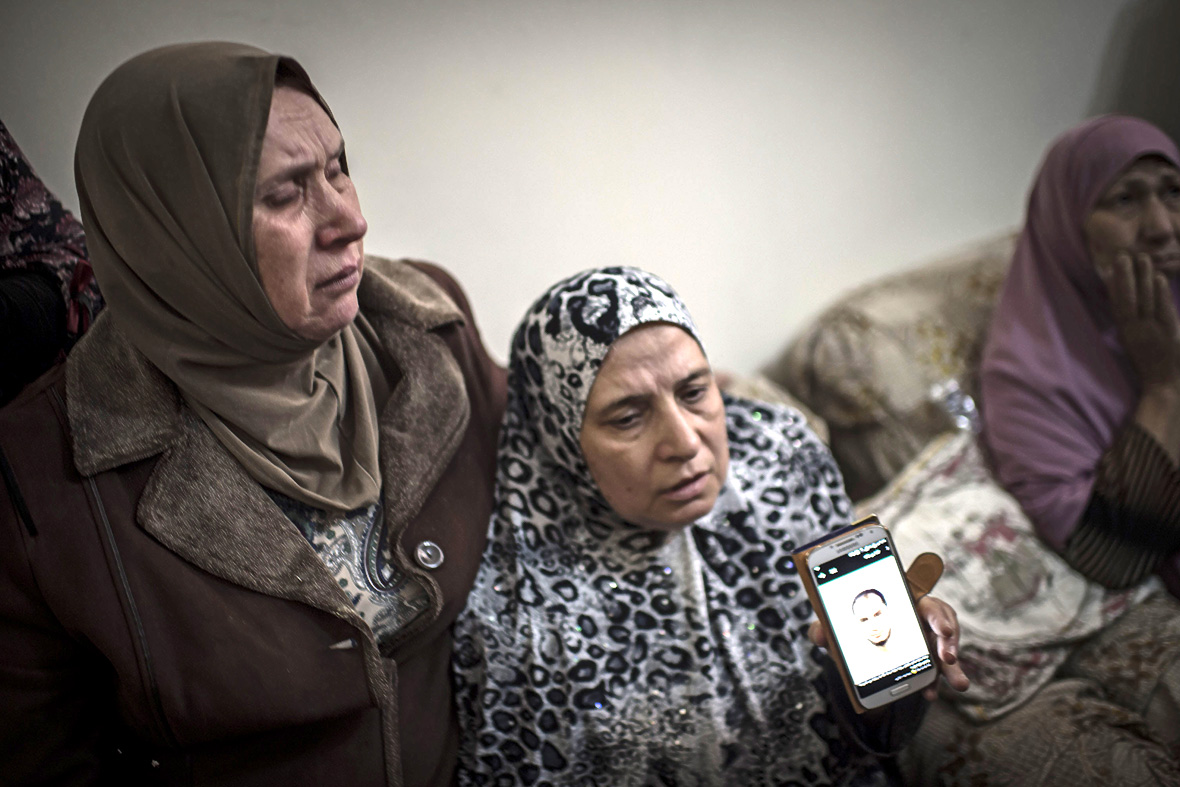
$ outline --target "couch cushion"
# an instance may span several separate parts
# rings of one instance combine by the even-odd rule
[[[977,386],[977,367],[993,306],[1014,250],[1015,234],[1009,233],[936,262],[861,286],[827,309],[764,370],[765,375],[791,392],[829,425],[831,450],[844,473],[850,496],[858,500],[879,489],[937,435],[949,427],[968,425]]]
[[[973,434],[958,430],[935,439],[879,494],[857,505],[857,516],[876,514],[891,533],[899,557],[905,564],[924,551],[941,555],[946,569],[932,593],[955,608],[961,629],[959,660],[973,683],[966,693],[943,692],[964,713],[977,720],[996,718],[1023,703],[1051,679],[1080,641],[1100,630],[1159,586],[1154,580],[1130,591],[1111,591],[1086,580],[1041,542],[1017,501],[993,481]]]

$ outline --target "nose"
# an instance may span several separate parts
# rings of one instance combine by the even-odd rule
[[[1158,244],[1177,236],[1177,222],[1180,221],[1180,216],[1175,215],[1161,199],[1154,195],[1147,201],[1141,221],[1140,231],[1144,239],[1150,242]]]
[[[667,460],[689,460],[697,454],[701,446],[701,438],[693,422],[693,417],[678,407],[672,407],[662,419],[660,440],[658,448],[658,457]]]
[[[367,231],[368,225],[361,211],[355,189],[350,180],[344,188],[338,188],[330,183],[322,183],[322,191],[321,217],[316,235],[318,244],[325,249],[337,246],[346,246],[363,238]]]

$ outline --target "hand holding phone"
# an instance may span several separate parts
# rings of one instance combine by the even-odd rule
[[[801,548],[794,556],[811,601],[827,633],[826,644],[839,668],[854,708],[859,712],[882,706],[934,684],[939,673],[937,656],[929,650],[921,620],[888,533],[874,516]],[[936,635],[943,664],[956,664],[957,623],[952,609],[943,602],[929,597],[922,599],[922,618],[928,622]],[[964,690],[968,681],[957,665],[947,672],[952,687]]]

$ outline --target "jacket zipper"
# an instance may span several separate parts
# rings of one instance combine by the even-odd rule
[[[150,703],[160,735],[173,747],[178,747],[178,742],[166,719],[163,707],[162,697],[154,670],[153,661],[149,650],[145,631],[114,534],[94,476],[88,475],[85,480],[98,513],[103,529],[103,534],[111,551],[120,583],[134,629],[137,647],[144,665],[149,688]],[[65,411],[65,403],[56,389],[49,389],[57,406],[60,421]],[[63,424],[68,435],[68,424]]]

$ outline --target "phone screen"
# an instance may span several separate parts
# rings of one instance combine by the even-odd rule
[[[817,588],[857,693],[862,698],[887,690],[914,676],[935,669],[919,622],[914,612],[901,570],[888,539],[883,535],[869,543],[861,545],[811,568]]]

